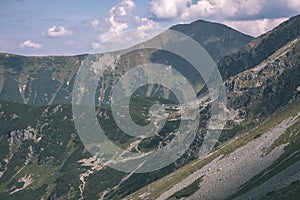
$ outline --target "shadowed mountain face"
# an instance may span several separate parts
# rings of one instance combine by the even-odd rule
[[[287,21],[283,23],[279,26],[273,30],[255,39],[247,45],[242,49],[237,52],[233,53],[232,55],[226,56],[218,63],[220,72],[225,79],[235,75],[243,71],[254,67],[266,59],[274,53],[280,48],[299,37],[300,31],[300,15],[294,17]]]
[[[209,104],[200,111],[201,121],[195,140],[186,153],[177,161],[164,169],[144,174],[130,174],[117,171],[103,165],[85,149],[75,129],[70,102],[75,76],[86,55],[63,57],[26,57],[8,54],[0,54],[0,192],[0,199],[98,199],[102,197],[106,199],[158,199],[179,199],[189,197],[194,200],[199,196],[219,197],[216,199],[235,198],[241,196],[247,198],[252,189],[262,199],[274,199],[278,196],[288,199],[296,196],[299,191],[299,181],[294,181],[292,172],[299,160],[299,132],[300,122],[298,118],[300,89],[300,48],[299,15],[282,24],[270,32],[257,38],[244,47],[251,38],[220,24],[198,21],[188,25],[178,25],[171,28],[190,36],[202,44],[211,55],[215,62],[219,62],[219,67],[225,82],[229,112],[228,121],[216,146],[215,153],[203,160],[196,159],[206,131],[207,122],[210,117]],[[174,109],[170,111],[171,117],[158,136],[144,139],[138,143],[119,129],[113,118],[111,110],[96,108],[97,117],[108,138],[124,149],[134,146],[133,151],[148,152],[168,143],[178,128],[178,110]],[[150,50],[142,50],[129,53],[116,60],[114,77],[119,78],[123,72],[136,65],[152,62],[166,64],[185,71],[189,64],[165,52]],[[132,110],[131,114],[136,123],[143,124],[148,118],[150,105],[162,99],[150,99],[137,97],[131,99]],[[115,83],[109,71],[101,84],[106,85]],[[215,192],[201,191],[200,183],[212,188]],[[244,147],[238,151],[254,153],[250,155],[236,155],[238,147]],[[268,191],[266,185],[271,183],[273,187],[278,183],[281,187]],[[240,160],[248,161],[246,166],[235,164]],[[158,88],[145,88],[150,93]],[[265,141],[274,141],[269,148]],[[266,162],[273,165],[265,165],[264,156],[269,159]],[[275,152],[283,153],[274,155],[273,149],[278,148]],[[174,104],[164,99],[164,104]],[[274,138],[274,131],[280,138]],[[285,184],[281,184],[281,179],[285,179]],[[261,161],[258,168],[257,161]],[[285,125],[284,120],[288,121]]]
[[[71,93],[74,79],[82,61],[87,56],[50,57],[27,57],[2,53],[0,56],[0,99],[22,103],[43,105],[60,103],[63,104],[71,102]],[[224,56],[235,51],[250,42],[253,38],[220,24],[202,21],[198,21],[188,25],[178,25],[171,28],[188,35],[197,41],[206,49],[216,63]],[[121,76],[123,71],[140,64],[149,63],[158,63],[170,65],[182,72],[187,74],[189,80],[198,80],[194,72],[187,69],[192,68],[188,62],[167,52],[151,50],[141,50],[126,54],[116,61],[118,70],[115,72]],[[108,85],[108,82],[103,82],[102,85]],[[148,89],[149,90],[155,90],[156,88]]]
[[[241,33],[233,29],[221,24],[208,22],[202,20],[198,20],[190,24],[186,24],[178,25],[171,27],[171,29],[185,34],[189,36],[201,44],[216,62],[217,62],[226,55],[228,55],[242,48],[246,44],[250,42],[254,38],[247,35]]]

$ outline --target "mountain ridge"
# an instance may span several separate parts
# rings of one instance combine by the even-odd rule
[[[181,24],[173,26],[169,29],[173,30],[178,31],[185,34],[189,36],[201,44],[208,52],[214,60],[218,60],[227,55],[231,53],[236,51],[241,48],[255,38],[246,34],[240,32],[232,28],[220,23],[214,22],[210,22],[202,20],[197,20],[189,24]],[[222,52],[222,54],[212,54],[217,49],[210,46],[217,46],[218,50]],[[208,40],[206,35],[209,35]]]
[[[75,75],[80,67],[81,63],[89,55],[85,54],[73,56],[34,56],[30,57],[11,54],[1,53],[0,56],[0,98],[7,100],[32,104],[38,104],[42,105],[63,103],[71,103],[71,93],[73,84],[75,80]],[[183,29],[177,31],[185,32],[187,26],[191,29],[187,34],[204,46],[216,63],[222,57],[230,53],[247,44],[253,38],[245,35],[235,30],[216,23],[205,22],[201,21],[201,26],[198,26],[199,20],[195,25],[178,25],[177,28]],[[171,54],[167,54],[158,50],[141,50],[126,54],[117,61],[119,70],[115,70],[120,74],[123,73],[121,69],[126,70],[135,65],[149,63],[158,63],[166,65],[172,65],[176,69],[182,69],[184,65],[186,69],[179,71],[183,73],[187,72],[193,77],[186,77],[193,79],[199,79],[193,71],[187,71],[189,65],[186,61]],[[50,89],[41,88],[40,85],[45,85]],[[205,26],[210,26],[210,29],[205,29]],[[212,37],[215,41],[211,42]],[[191,35],[196,35],[196,38]]]
[[[257,65],[287,43],[290,42],[298,37],[300,33],[300,15],[293,17],[277,26],[272,30],[258,37],[248,44],[241,50],[225,57],[221,59],[218,63],[219,69],[224,79],[226,79],[239,73],[243,71],[251,68]]]

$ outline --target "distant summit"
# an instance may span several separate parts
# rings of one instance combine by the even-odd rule
[[[171,29],[185,34],[191,37],[202,45],[208,52],[215,61],[219,61],[224,56],[236,51],[254,39],[253,37],[242,33],[225,25],[218,23],[201,20],[196,21],[189,24],[184,24],[176,25],[170,28]]]

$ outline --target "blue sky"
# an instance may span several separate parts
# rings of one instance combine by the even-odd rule
[[[114,34],[118,34],[124,31],[141,27],[154,27],[167,28],[174,24],[183,23],[188,23],[197,19],[201,19],[223,23],[245,33],[255,36],[257,36],[271,29],[292,16],[300,13],[300,0],[59,0],[46,1],[44,0],[0,0],[0,52],[4,52],[15,53],[25,55],[69,55],[87,53]]]

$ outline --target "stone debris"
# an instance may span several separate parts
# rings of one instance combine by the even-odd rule
[[[33,128],[30,126],[29,126],[23,130],[16,130],[11,132],[10,135],[9,140],[10,144],[19,144],[23,141],[31,139],[34,139],[35,141],[37,134],[37,130]]]
[[[175,185],[170,189],[162,194],[158,199],[161,200],[165,200],[169,198],[174,194],[193,183],[195,181],[203,176],[202,182],[200,184],[200,189],[190,197],[185,199],[198,200],[208,200],[215,199],[213,200],[223,199],[235,193],[239,188],[243,184],[250,180],[254,176],[269,166],[284,152],[284,147],[287,145],[281,145],[277,147],[270,153],[262,157],[263,149],[268,149],[274,142],[281,135],[292,125],[296,122],[300,114],[299,112],[298,115],[285,120],[271,130],[265,133],[264,136],[259,139],[253,140],[244,146],[225,156],[221,155],[217,158],[199,170],[195,172],[185,179]]]

